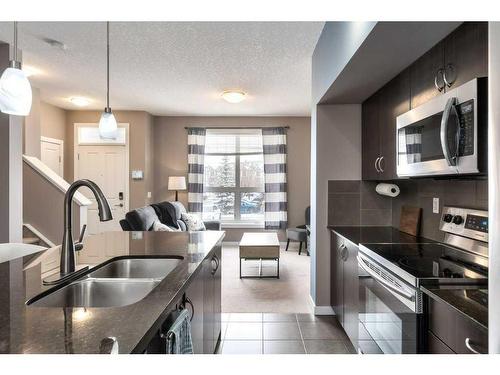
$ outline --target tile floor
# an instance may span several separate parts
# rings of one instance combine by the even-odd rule
[[[354,349],[344,331],[334,316],[315,316],[311,314],[246,313],[222,314],[222,325],[221,342],[218,353],[225,354],[347,354],[354,353]]]

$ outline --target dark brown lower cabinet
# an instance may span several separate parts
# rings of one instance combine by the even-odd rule
[[[359,282],[357,256],[358,251],[358,247],[354,244],[333,232],[331,234],[331,303],[339,322],[342,326],[353,344],[356,345],[358,338],[358,323],[359,301]]]
[[[431,354],[454,354],[456,353],[438,338],[430,331],[428,331],[428,352]]]
[[[221,246],[218,244],[212,255],[203,261],[202,270],[202,277],[204,284],[204,300],[203,304],[204,326],[203,339],[204,353],[208,354],[215,353],[220,338],[221,328],[221,260]]]
[[[435,301],[429,298],[429,353],[434,354],[442,354],[441,351],[447,349],[433,339],[437,339],[454,353],[461,354],[486,354],[488,351],[488,332],[486,329],[470,319],[464,316],[445,303]]]
[[[198,276],[190,284],[185,293],[187,299],[192,302],[192,307],[188,303],[186,308],[192,309],[192,319],[191,323],[193,347],[194,354],[204,354],[204,348],[203,334],[204,330],[204,312],[203,308],[204,304],[204,297],[203,278]]]

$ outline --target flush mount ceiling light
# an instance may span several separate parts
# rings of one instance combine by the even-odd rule
[[[239,103],[245,99],[246,95],[246,93],[242,91],[238,90],[225,90],[221,95],[222,98],[229,103]]]
[[[89,105],[91,101],[86,98],[82,97],[71,97],[69,100],[71,103],[79,107],[84,107]]]
[[[17,57],[17,22],[14,22],[14,33],[13,56],[13,60],[10,61],[10,66],[5,70],[0,78],[0,111],[7,114],[22,116],[27,116],[30,111],[32,103],[32,91],[31,86],[26,74],[21,68],[21,63]]]
[[[117,123],[109,104],[109,22],[106,23],[107,37],[107,82],[106,107],[103,112],[100,119],[99,124],[99,133],[102,138],[111,139],[116,139],[117,135]]]

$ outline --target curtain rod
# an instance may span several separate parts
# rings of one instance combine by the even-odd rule
[[[279,126],[259,127],[248,127],[244,126],[246,127],[185,127],[186,130],[194,128],[214,129],[257,129],[276,128],[281,128],[288,129],[291,127],[289,126]]]

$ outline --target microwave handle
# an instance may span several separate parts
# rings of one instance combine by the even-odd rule
[[[453,156],[450,155],[447,133],[448,133],[448,123],[451,111],[454,111],[457,119],[458,117],[456,108],[457,98],[453,97],[447,100],[445,108],[442,117],[441,122],[440,135],[442,150],[445,158],[449,166],[456,166],[458,159],[458,152]],[[457,123],[457,131],[459,131],[460,127]]]

